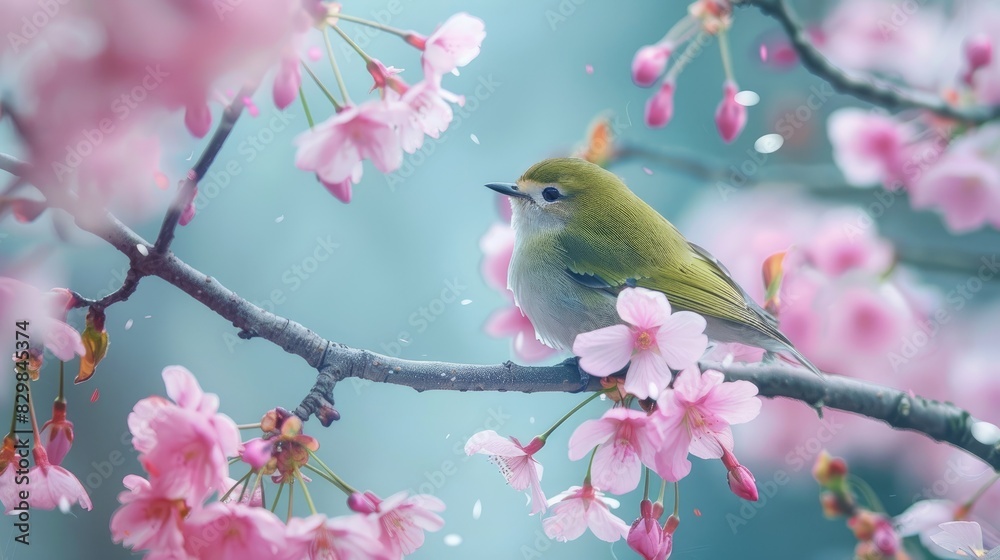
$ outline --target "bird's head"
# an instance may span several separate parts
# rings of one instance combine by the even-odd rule
[[[527,170],[516,183],[491,183],[486,186],[511,198],[513,213],[513,225],[518,232],[529,234],[533,232],[564,228],[576,224],[598,223],[602,214],[612,205],[620,204],[624,198],[630,198],[634,196],[617,176],[599,166],[582,159],[568,158],[554,158],[541,161]]]

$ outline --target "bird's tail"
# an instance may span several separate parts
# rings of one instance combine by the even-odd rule
[[[797,362],[811,371],[818,376],[822,376],[824,374],[815,365],[790,344],[788,344],[784,350],[793,356]]]

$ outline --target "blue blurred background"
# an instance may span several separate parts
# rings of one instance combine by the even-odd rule
[[[179,231],[173,250],[181,258],[252,301],[341,343],[408,358],[492,364],[512,358],[508,342],[487,337],[480,328],[490,313],[506,302],[481,279],[479,238],[497,218],[495,194],[481,187],[485,182],[513,180],[534,161],[570,150],[596,114],[610,109],[619,119],[622,139],[642,146],[683,148],[727,165],[742,160],[756,138],[770,131],[777,106],[800,103],[819,82],[799,68],[778,74],[757,64],[756,44],[775,25],[754,10],[739,10],[731,40],[740,87],[761,93],[762,104],[751,109],[747,130],[732,146],[721,143],[712,120],[723,77],[716,43],[710,44],[679,79],[674,121],[662,131],[643,126],[643,106],[650,92],[633,86],[628,72],[635,49],[658,39],[687,9],[679,2],[610,3],[593,0],[557,0],[480,3],[400,0],[396,15],[381,1],[346,3],[345,13],[389,20],[390,25],[427,32],[456,11],[468,11],[486,21],[487,35],[481,55],[457,77],[446,76],[444,87],[469,98],[449,129],[387,178],[366,163],[365,176],[348,206],[336,201],[308,174],[293,167],[293,138],[308,125],[297,102],[279,120],[267,95],[257,95],[261,115],[241,118],[201,190],[197,218]],[[30,548],[12,544],[13,529],[0,524],[0,558],[129,558],[131,553],[110,541],[108,525],[124,475],[141,472],[127,435],[126,417],[137,399],[164,392],[159,373],[166,364],[182,364],[195,373],[205,390],[220,394],[223,411],[239,423],[255,422],[271,406],[294,407],[312,385],[314,373],[303,361],[262,340],[241,341],[230,324],[165,282],[148,277],[134,296],[109,311],[110,353],[91,382],[69,388],[70,418],[76,425],[76,442],[64,465],[78,475],[92,494],[93,512],[34,512]],[[588,534],[565,545],[545,539],[539,519],[527,516],[524,497],[508,489],[485,457],[467,458],[461,450],[468,436],[487,427],[526,439],[542,431],[582,398],[578,395],[432,392],[420,394],[404,387],[347,381],[336,388],[337,407],[344,418],[326,430],[309,421],[306,431],[320,439],[323,460],[351,484],[385,495],[404,489],[435,494],[447,502],[446,523],[412,558],[633,558],[624,541],[610,546]],[[674,548],[674,558],[848,558],[856,541],[841,523],[823,519],[808,468],[797,472],[751,507],[729,493],[722,464],[695,460],[694,472],[682,485],[681,525]],[[636,192],[668,218],[683,225],[686,207],[715,188],[655,163],[634,160],[614,168]],[[80,233],[51,258],[65,262],[71,288],[89,296],[101,295],[117,285],[127,260],[101,242]],[[958,242],[945,234],[938,217],[895,206],[883,220],[882,231],[908,242],[959,243],[972,252],[998,243],[992,232],[965,236]],[[555,433],[540,457],[546,467],[543,487],[550,496],[581,481],[586,465],[565,459],[570,426]],[[345,24],[359,43],[388,64],[408,69],[403,78],[418,74],[418,54],[396,37]],[[829,148],[819,115],[797,141],[769,157],[776,163],[829,163]],[[50,221],[25,226],[2,223],[4,259],[51,235]],[[340,58],[352,95],[362,98],[370,80],[356,55]],[[917,491],[885,472],[860,470],[890,501],[897,491],[908,496]],[[312,494],[322,512],[346,513],[344,497],[335,488],[315,483]],[[187,140],[167,163],[176,178],[202,146]],[[34,389],[45,403],[56,391],[52,364]],[[626,497],[617,513],[630,524],[638,510],[639,492]],[[147,239],[155,237],[159,219],[130,224]],[[823,113],[858,102],[837,94],[822,109]],[[325,116],[318,91],[305,84],[317,118]],[[752,466],[759,482],[773,480],[772,466]],[[434,301],[453,286],[458,300],[441,306]],[[430,307],[441,312],[422,324],[414,315]],[[840,200],[864,201],[871,194],[840,192]],[[326,83],[334,83],[327,64],[313,64]],[[218,175],[228,162],[237,162],[239,174]],[[604,409],[595,402],[581,415],[595,417]],[[328,258],[313,266],[310,258],[331,248]],[[306,267],[298,282],[289,281],[296,267]],[[82,325],[82,312],[73,312],[70,323]],[[747,522],[733,527],[726,514]],[[738,448],[754,443],[737,435]],[[481,517],[472,516],[475,503],[481,503]]]

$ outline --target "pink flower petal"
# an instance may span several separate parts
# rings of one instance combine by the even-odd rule
[[[641,329],[651,329],[662,325],[670,315],[671,307],[664,294],[660,292],[639,288],[630,288],[622,291],[618,296],[616,305],[618,313],[623,320]]]
[[[573,433],[569,441],[569,459],[575,461],[580,459],[590,453],[593,448],[606,442],[615,434],[618,428],[619,422],[603,418],[588,420],[580,424]]]
[[[708,340],[704,332],[707,323],[702,316],[688,311],[679,311],[666,319],[657,334],[657,342],[659,350],[667,364],[674,369],[683,369],[695,364],[707,349]]]
[[[660,392],[666,389],[671,380],[671,372],[662,356],[648,350],[636,353],[632,358],[625,380],[624,387],[625,391],[643,399],[648,398],[656,398]]]
[[[573,348],[574,354],[580,357],[579,365],[584,371],[596,376],[606,376],[618,372],[627,365],[631,357],[633,347],[631,330],[625,325],[614,325],[593,331],[579,334],[574,341]]]

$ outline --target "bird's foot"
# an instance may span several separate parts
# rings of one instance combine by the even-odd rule
[[[576,392],[580,392],[584,391],[588,388],[592,378],[592,376],[579,367],[579,358],[575,356],[565,359],[560,365],[564,367],[576,369],[579,373],[579,379],[580,385]]]

